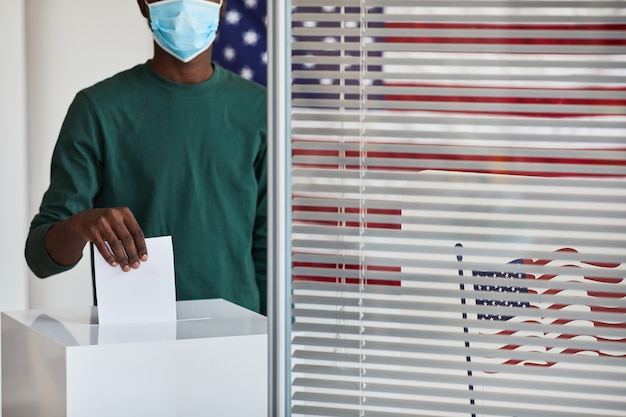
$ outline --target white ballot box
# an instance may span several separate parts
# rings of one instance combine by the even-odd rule
[[[176,322],[133,325],[97,325],[97,307],[2,312],[2,417],[135,417],[176,416],[267,417],[267,321],[265,317],[220,299],[177,302],[177,318]]]

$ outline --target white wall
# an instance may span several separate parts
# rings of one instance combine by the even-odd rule
[[[25,50],[23,4],[22,0],[2,0],[4,8],[0,14],[0,56],[4,65],[0,65],[0,228],[0,264],[3,268],[0,284],[0,311],[25,309],[27,305],[27,269],[23,259],[23,243],[26,235],[27,219],[26,162],[26,133],[25,104],[26,92],[25,67]],[[0,402],[3,397],[0,390]]]
[[[3,63],[0,67],[0,195],[0,253],[0,264],[3,270],[0,280],[0,310],[24,309],[27,304],[27,269],[23,260],[23,243],[26,235],[27,219],[26,166],[26,129],[25,108],[26,104],[25,51],[23,6],[23,0],[2,0],[3,9],[0,15],[0,54]]]
[[[151,34],[135,0],[25,0],[27,76],[28,170],[28,222],[37,211],[43,194],[47,187],[51,154],[67,108],[77,91],[117,72],[143,62],[151,56],[152,50]],[[89,257],[85,255],[78,266],[70,271],[42,280],[29,273],[29,308],[45,308],[92,304],[92,293]],[[22,256],[17,260],[22,266],[25,262]],[[20,235],[20,247],[24,238]]]

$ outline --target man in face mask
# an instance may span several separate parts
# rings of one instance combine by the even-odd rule
[[[211,50],[227,0],[138,0],[139,7],[153,33],[154,51],[152,59],[80,91],[72,102],[62,126],[52,159],[50,185],[43,197],[39,212],[31,223],[25,253],[30,269],[42,278],[70,269],[80,260],[85,244],[90,241],[111,266],[130,272],[149,260],[144,237],[171,235],[173,240],[177,299],[223,298],[255,311],[265,313],[266,290],[266,93],[263,87],[226,70],[211,61]]]

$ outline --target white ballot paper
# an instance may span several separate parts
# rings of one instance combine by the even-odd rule
[[[146,238],[148,257],[147,262],[142,262],[139,268],[125,272],[119,267],[112,267],[104,259],[94,246],[94,262],[95,280],[98,308],[98,325],[123,324],[157,323],[176,322],[176,303],[173,249],[171,236]]]

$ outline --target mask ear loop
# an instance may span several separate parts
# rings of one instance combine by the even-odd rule
[[[150,8],[150,4],[146,1],[148,0],[144,0],[144,3],[146,7],[146,10],[148,22],[148,25],[151,29],[152,27],[151,17]],[[219,0],[221,1],[223,0]]]

